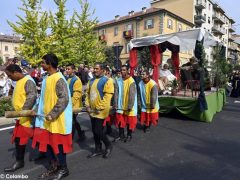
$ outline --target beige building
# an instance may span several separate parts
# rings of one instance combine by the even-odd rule
[[[229,17],[221,6],[211,0],[153,0],[150,5],[154,8],[160,8],[166,9],[191,22],[195,24],[195,27],[202,27],[213,33],[225,46],[227,51],[226,52],[226,57],[231,58],[228,56],[231,49],[231,43],[233,42],[232,35],[235,31],[233,24],[235,23],[233,19]],[[206,49],[206,57],[210,62],[212,59],[212,49]]]
[[[0,55],[5,63],[9,58],[13,58],[17,56],[21,42],[20,38],[16,36],[2,35],[0,35]]]
[[[120,45],[124,46],[122,52],[119,58],[124,62],[129,59],[128,42],[133,38],[137,38],[146,36],[163,34],[179,32],[180,31],[192,29],[194,24],[167,10],[159,8],[154,7],[150,8],[143,7],[141,11],[138,12],[130,11],[128,15],[120,17],[119,15],[115,16],[115,19],[110,21],[99,24],[96,29],[98,35],[100,40],[105,41],[108,46]],[[192,51],[187,52],[181,52],[180,57],[181,63],[185,63],[192,55]],[[170,51],[166,51],[163,56],[163,62],[165,62],[171,55]]]

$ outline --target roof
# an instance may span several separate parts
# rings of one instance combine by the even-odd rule
[[[123,16],[116,20],[116,19],[108,21],[101,23],[98,24],[96,28],[101,28],[107,26],[113,25],[116,24],[120,24],[118,23],[128,21],[132,20],[135,20],[142,17],[151,15],[156,13],[160,13],[160,12],[169,14],[189,25],[193,27],[195,25],[190,22],[175,14],[165,9],[150,7],[152,8],[149,8],[144,11],[135,12],[131,15]]]
[[[8,42],[21,43],[21,41],[20,37],[16,36],[4,35],[0,35],[0,42]]]

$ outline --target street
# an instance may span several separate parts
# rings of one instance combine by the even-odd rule
[[[114,143],[113,152],[110,159],[104,159],[100,157],[89,159],[86,156],[93,150],[94,146],[90,125],[90,121],[87,114],[80,114],[79,120],[83,128],[86,132],[87,139],[83,142],[76,142],[77,136],[75,136],[74,147],[74,152],[67,156],[68,166],[71,175],[64,179],[99,180],[153,180],[157,179],[166,180],[231,180],[240,180],[240,120],[239,116],[240,106],[239,99],[228,98],[225,106],[222,112],[216,114],[212,123],[206,123],[193,121],[177,115],[165,116],[160,115],[159,123],[157,127],[152,127],[149,133],[145,133],[138,127],[133,135],[132,141],[127,143],[122,142]],[[5,176],[3,169],[14,162],[15,158],[14,151],[14,145],[10,144],[11,133],[13,129],[2,129],[14,125],[12,124],[0,126],[0,137],[1,135],[0,146],[1,159],[0,168],[0,178]],[[47,164],[46,159],[33,162],[29,160],[31,156],[36,156],[37,152],[28,148],[25,158],[25,167],[12,174],[27,175],[29,179],[34,179],[45,170]]]

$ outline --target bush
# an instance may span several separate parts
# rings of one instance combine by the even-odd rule
[[[11,101],[11,97],[3,97],[1,98],[0,99],[0,117],[5,115],[5,111],[12,111],[13,109]]]

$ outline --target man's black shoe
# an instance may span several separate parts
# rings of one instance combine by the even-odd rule
[[[44,179],[53,177],[58,171],[59,170],[59,166],[57,166],[57,163],[52,163],[49,168],[48,168],[46,172],[43,173],[38,176],[38,179]]]
[[[130,142],[132,140],[132,136],[128,135],[127,138],[125,138],[124,142]]]
[[[123,136],[120,136],[116,137],[113,141],[113,142],[124,141],[125,139],[125,137]]]
[[[91,158],[96,157],[102,155],[103,155],[102,149],[101,151],[95,151],[91,154],[87,156],[87,158]]]
[[[60,168],[56,174],[52,179],[53,180],[59,180],[69,175],[69,171],[67,167],[63,167],[61,168]]]
[[[105,151],[103,155],[103,159],[104,158],[106,159],[110,157],[112,150],[112,146],[108,147]]]
[[[24,162],[22,161],[16,161],[16,162],[11,165],[11,166],[4,169],[4,172],[12,172],[16,171],[16,170],[21,168],[24,167]]]
[[[150,127],[148,126],[144,126],[144,130],[143,128],[144,132],[145,133],[150,133]]]

